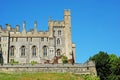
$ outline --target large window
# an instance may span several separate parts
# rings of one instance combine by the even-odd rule
[[[21,49],[21,56],[25,56],[25,46],[22,46]]]
[[[10,56],[14,56],[15,48],[16,47],[12,46],[10,48]]]
[[[47,46],[44,46],[43,49],[43,56],[47,56]]]
[[[36,56],[36,48],[37,50],[36,46],[33,46],[32,49],[32,56]]]

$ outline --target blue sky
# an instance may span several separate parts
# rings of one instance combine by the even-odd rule
[[[72,39],[75,44],[76,42],[76,59],[77,63],[82,63],[89,59],[90,56],[92,56],[100,51],[103,51],[109,53],[114,53],[118,56],[120,56],[120,0],[0,0],[0,25],[2,25],[2,27],[5,27],[6,22],[7,23],[11,24],[12,27],[15,27],[17,23],[18,24],[20,25],[22,31],[22,24],[25,19],[27,28],[26,29],[28,30],[32,28],[33,28],[33,24],[35,20],[37,21],[38,25],[38,30],[44,30],[44,31],[48,30],[48,18],[51,16],[53,20],[63,20],[63,13],[64,9],[69,9],[71,10],[72,22]]]

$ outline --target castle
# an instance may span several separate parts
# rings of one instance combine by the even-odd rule
[[[0,26],[0,46],[2,50],[2,53],[0,53],[3,59],[3,64],[6,64],[11,62],[12,61],[17,61],[20,63],[30,63],[31,61],[35,61],[38,63],[45,63],[48,61],[50,62],[48,63],[53,63],[54,59],[62,55],[66,56],[68,59],[69,60],[74,60],[74,63],[76,58],[75,55],[76,55],[75,50],[75,45],[76,44],[72,43],[71,32],[71,15],[70,10],[64,10],[64,20],[59,21],[53,20],[49,20],[48,23],[48,31],[44,32],[42,31],[38,31],[37,28],[37,23],[35,20],[34,25],[34,29],[32,30],[26,31],[26,23],[24,20],[23,25],[23,29],[24,30],[20,31],[20,26],[18,25],[16,25],[16,28],[12,28],[10,24],[6,24],[6,28],[2,28],[2,26]],[[58,63],[61,63],[61,61],[58,61]]]

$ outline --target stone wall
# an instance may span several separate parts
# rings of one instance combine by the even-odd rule
[[[90,75],[96,76],[97,75],[95,66],[93,65],[79,64],[73,64],[75,65],[69,64],[33,64],[35,65],[27,64],[22,64],[12,65],[8,64],[6,65],[0,66],[0,72],[46,72],[59,73],[63,73],[68,72],[78,74],[92,74]]]

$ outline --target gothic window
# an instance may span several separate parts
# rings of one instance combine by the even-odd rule
[[[32,50],[32,56],[36,56],[36,50],[37,50],[35,45],[34,47],[33,45]]]
[[[22,46],[21,49],[21,56],[25,56],[25,46]]]
[[[32,39],[31,37],[31,41],[32,43]]]
[[[61,50],[59,48],[57,51],[57,56],[60,56],[61,54]]]
[[[47,38],[47,42],[49,40],[48,36]]]
[[[44,41],[44,38],[42,36],[41,41]]]
[[[28,36],[26,40],[28,41]]]
[[[53,34],[55,37],[55,31],[54,29]]]
[[[47,56],[47,46],[44,46],[43,49],[43,56]]]
[[[12,46],[10,48],[10,56],[14,56],[15,48],[16,47]]]
[[[58,30],[58,35],[61,35],[61,30]]]
[[[16,38],[16,43],[18,40],[18,38]]]
[[[58,37],[57,41],[57,45],[60,45],[60,39]]]

